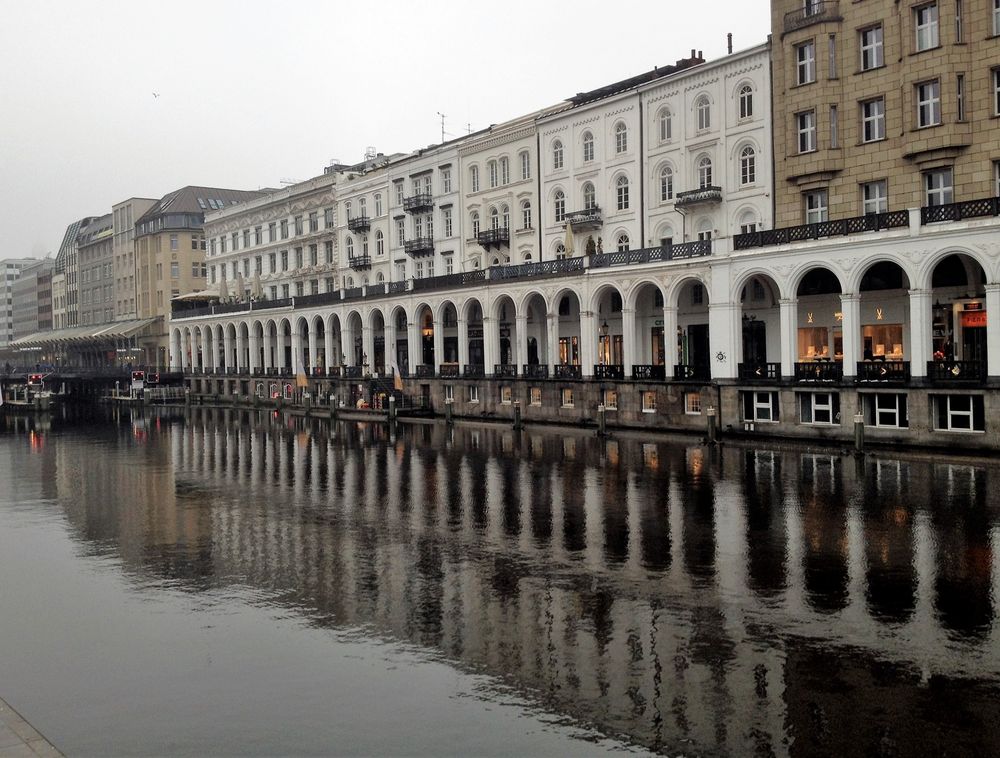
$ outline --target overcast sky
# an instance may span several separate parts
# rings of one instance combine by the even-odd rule
[[[616,0],[509,0],[504,3],[273,1],[254,0],[139,2],[60,0],[8,0],[0,29],[0,165],[4,237],[0,258],[55,254],[67,224],[83,216],[109,213],[112,204],[130,196],[159,197],[188,183],[251,190],[319,175],[331,159],[356,162],[369,144],[382,152],[407,151],[441,140],[440,111],[449,137],[496,123],[686,56],[693,47],[710,59],[726,54],[726,32],[733,32],[736,51],[765,41],[770,26],[766,0],[708,0],[704,2]]]

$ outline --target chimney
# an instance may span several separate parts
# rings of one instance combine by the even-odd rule
[[[703,53],[700,49],[697,56],[699,60],[703,60]]]
[[[695,58],[695,49],[691,49],[690,54],[691,59]]]
[[[733,49],[733,37],[732,33],[727,33],[727,44],[728,54],[732,55]]]

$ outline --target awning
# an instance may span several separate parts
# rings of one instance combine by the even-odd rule
[[[55,347],[73,344],[84,345],[90,344],[95,345],[112,343],[116,340],[130,337],[140,332],[159,318],[151,318],[114,322],[105,324],[39,332],[11,341],[10,348],[17,349]]]
[[[172,297],[171,301],[182,301],[205,302],[214,300],[218,300],[220,296],[218,290],[201,290],[203,291],[192,292]]]

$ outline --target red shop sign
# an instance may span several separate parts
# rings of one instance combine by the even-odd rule
[[[978,327],[987,327],[987,313],[984,311],[975,311],[971,312],[961,312],[961,321],[963,328]]]

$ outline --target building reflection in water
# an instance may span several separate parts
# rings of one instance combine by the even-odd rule
[[[858,754],[873,746],[974,747],[979,754],[998,754],[1000,647],[993,600],[999,578],[992,558],[998,511],[997,474],[985,465],[870,456],[866,463],[832,454],[634,439],[437,424],[384,426],[304,420],[264,413],[195,408],[184,419],[144,421],[141,440],[129,420],[76,435],[53,436],[39,450],[75,533],[92,551],[116,556],[140,583],[153,575],[190,591],[244,584],[320,625],[410,641],[468,670],[483,672],[559,714],[660,751]],[[913,727],[913,720],[933,719],[930,736]],[[103,454],[81,454],[98,443]]]

